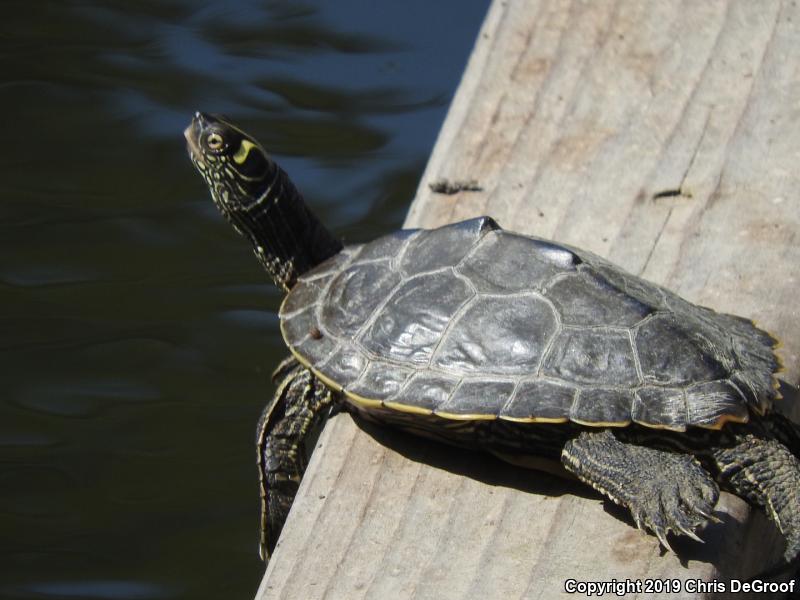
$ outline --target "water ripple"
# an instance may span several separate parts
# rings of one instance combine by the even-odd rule
[[[171,598],[176,596],[175,587],[155,583],[130,580],[88,580],[84,581],[68,581],[34,582],[1,588],[9,595],[22,593],[37,594],[42,597],[64,598],[107,599],[112,598],[116,600],[141,600]]]
[[[16,395],[11,404],[40,413],[69,417],[95,417],[121,402],[152,402],[161,399],[161,393],[159,389],[139,381],[110,380],[106,381],[85,382],[73,384],[51,382],[33,385]]]

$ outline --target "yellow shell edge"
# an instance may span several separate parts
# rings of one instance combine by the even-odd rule
[[[576,419],[537,417],[511,417],[477,413],[463,414],[433,411],[419,407],[391,401],[383,401],[364,397],[347,390],[314,367],[293,347],[287,344],[290,351],[304,367],[308,369],[327,386],[339,393],[343,393],[348,400],[359,406],[367,409],[384,407],[390,410],[427,416],[434,415],[445,419],[465,421],[476,420],[502,420],[521,423],[545,423],[558,424],[570,421],[580,425],[594,428],[609,427],[627,427],[633,422],[629,420],[614,422],[592,422]],[[706,424],[696,423],[688,426],[719,431],[727,422],[744,423],[749,422],[749,416],[741,418],[733,415],[723,415],[715,422]],[[665,429],[684,433],[685,428],[677,428],[666,425],[637,422],[637,424],[653,429]],[[280,324],[281,332],[284,338],[283,322],[281,319]]]

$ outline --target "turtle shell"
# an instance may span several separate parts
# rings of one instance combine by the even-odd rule
[[[650,427],[683,431],[689,426],[720,428],[726,421],[747,422],[751,409],[762,414],[776,396],[774,373],[780,367],[773,351],[776,340],[746,320],[691,304],[663,288],[629,274],[593,254],[537,238],[504,231],[491,218],[483,217],[431,230],[402,230],[361,246],[352,246],[300,277],[280,308],[281,329],[288,345],[297,358],[327,384],[362,409],[385,408],[452,419],[503,419],[520,422],[577,423],[590,426],[624,426],[634,422]]]

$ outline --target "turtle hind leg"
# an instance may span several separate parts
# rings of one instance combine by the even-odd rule
[[[694,531],[712,517],[712,512],[718,498],[719,490],[709,473],[690,455],[676,453],[620,441],[609,429],[582,433],[566,443],[562,452],[562,462],[567,470],[617,503],[628,507],[638,528],[651,530],[665,547],[671,550],[665,536],[669,531],[699,540]]]
[[[723,486],[753,504],[763,507],[785,537],[786,543],[784,557],[788,563],[800,554],[800,462],[785,445],[775,439],[765,439],[756,434],[737,435],[736,444],[711,449],[711,455],[719,471],[718,478]]]
[[[272,400],[262,414],[257,430],[258,463],[261,492],[261,515],[260,554],[264,562],[268,560],[276,544],[306,468],[318,432],[334,401],[331,393],[311,372],[295,361],[288,359],[283,361],[272,377],[277,386]]]
[[[788,448],[790,452],[800,459],[800,427],[787,417],[777,412],[772,412],[763,417],[760,422],[763,426],[768,431],[770,436],[775,438]]]

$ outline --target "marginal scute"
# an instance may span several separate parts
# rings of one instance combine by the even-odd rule
[[[645,386],[636,391],[632,411],[632,418],[634,422],[650,427],[658,427],[681,431],[685,430],[687,423],[687,412],[685,392],[680,388],[674,388],[651,386]]]
[[[708,381],[689,386],[686,392],[687,402],[687,420],[690,425],[705,427],[715,427],[722,421],[730,420],[740,422],[748,421],[748,410],[746,401],[741,396],[736,388],[726,381]]]
[[[384,400],[388,399],[397,393],[405,383],[407,379],[413,375],[413,369],[390,365],[378,362],[371,362],[365,371],[356,382],[345,387],[346,392],[364,398],[378,400]]]
[[[298,282],[288,295],[282,304],[279,313],[282,318],[305,309],[317,303],[326,286],[334,276],[329,273],[320,277],[311,279],[306,281],[300,280]]]
[[[449,271],[414,277],[402,285],[378,313],[374,322],[362,339],[362,344],[368,351],[395,361],[419,365],[427,363],[447,326],[456,312],[473,294],[466,284]]]
[[[625,385],[632,386],[639,382],[628,332],[608,329],[563,329],[555,341],[544,362],[544,374],[565,380],[585,384]]]
[[[753,344],[752,338],[744,338],[738,336],[732,336],[733,350],[736,355],[738,363],[743,364],[757,365],[760,367],[759,371],[769,375],[778,371],[780,367],[778,359],[772,348],[762,345]]]
[[[514,383],[509,381],[482,380],[463,380],[447,401],[436,409],[436,414],[444,414],[456,416],[496,417],[510,397],[514,389]]]
[[[716,313],[717,318],[724,324],[726,328],[736,334],[736,340],[742,347],[746,347],[750,356],[758,356],[773,369],[777,369],[779,365],[774,350],[779,344],[778,340],[768,332],[758,328],[752,320],[733,315]]]
[[[502,297],[476,297],[451,327],[433,359],[434,364],[440,368],[455,373],[495,373],[511,375],[531,375],[536,372],[544,349],[557,330],[557,321],[549,304],[535,295]]]
[[[735,372],[731,375],[730,380],[737,388],[744,397],[748,405],[759,412],[764,412],[770,405],[776,396],[774,385],[774,379],[768,383],[763,379],[759,379],[759,374],[751,370],[747,371],[739,371]]]
[[[321,363],[317,367],[318,371],[334,381],[343,382],[356,380],[366,367],[368,362],[367,358],[358,348],[350,344],[342,346],[329,357],[325,362]]]
[[[618,425],[630,423],[631,418],[631,410],[633,403],[633,394],[631,390],[615,388],[588,387],[590,388],[581,389],[570,411],[570,420],[580,423],[589,424],[597,424]]]
[[[482,217],[447,226],[433,230],[423,230],[412,240],[406,249],[399,266],[403,273],[410,276],[416,274],[457,265],[487,231],[492,230],[498,226],[494,221],[486,217]]]
[[[292,315],[292,317],[281,321],[281,327],[283,335],[287,342],[291,346],[296,346],[308,336],[316,325],[316,320],[313,306],[302,311]]]
[[[542,379],[530,381],[524,381],[517,386],[513,396],[500,413],[501,418],[525,420],[532,420],[559,421],[568,419],[573,402],[576,396],[576,388],[547,380]]]
[[[777,382],[774,376],[770,371],[773,367],[771,365],[766,368],[763,368],[759,370],[751,370],[751,380],[755,382],[755,386],[762,396],[774,397],[773,393],[776,387]]]
[[[391,401],[402,405],[411,406],[432,411],[446,402],[459,382],[458,379],[434,373],[416,373],[407,384],[397,394],[390,398]]]
[[[479,245],[458,267],[458,271],[468,277],[479,292],[493,293],[514,292],[540,289],[551,278],[562,271],[574,269],[573,262],[574,254],[561,248],[559,253],[553,250],[553,245],[534,241],[527,237],[499,230],[487,234],[481,241]]]
[[[293,346],[297,354],[301,357],[314,357],[314,361],[305,360],[313,366],[321,363],[338,350],[340,346],[339,342],[335,339],[329,336],[316,337],[312,335],[307,335],[306,337]],[[338,383],[336,387],[341,387],[342,383]]]

